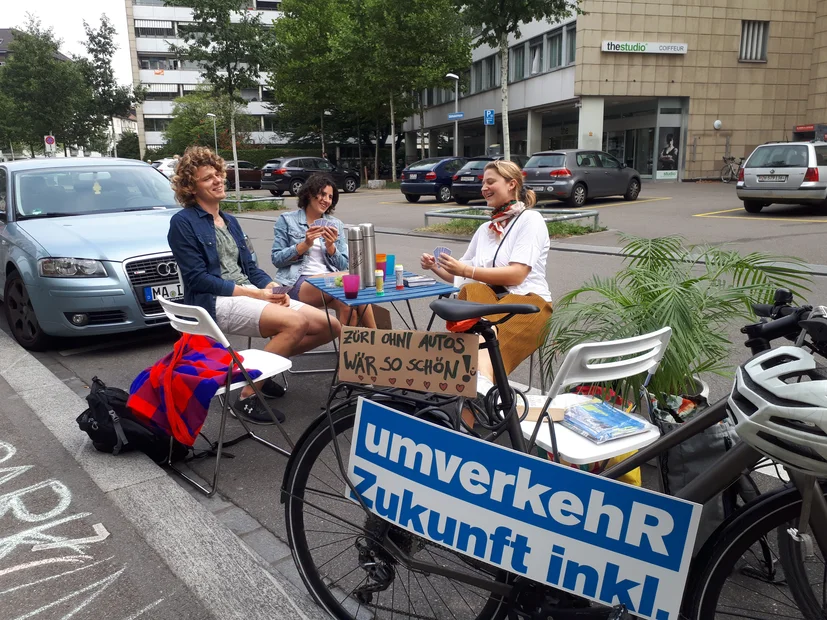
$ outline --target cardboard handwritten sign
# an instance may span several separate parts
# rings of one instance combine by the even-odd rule
[[[476,335],[464,334],[343,327],[340,350],[339,377],[342,381],[431,392],[452,395],[475,395],[479,341]]]

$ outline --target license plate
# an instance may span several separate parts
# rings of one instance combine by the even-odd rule
[[[270,172],[266,172],[262,175],[265,176],[272,176],[272,173]]]
[[[473,182],[475,179],[475,177],[471,176],[465,176],[461,177],[461,179],[462,182]]]
[[[409,174],[409,179],[413,180],[417,179],[417,174]]]
[[[758,175],[758,182],[785,182],[787,179],[787,175]]]
[[[154,301],[160,298],[175,300],[183,298],[183,285],[179,283],[174,284],[147,286],[143,288],[144,298],[145,302],[149,302]]]

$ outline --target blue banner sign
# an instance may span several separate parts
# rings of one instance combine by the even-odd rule
[[[453,113],[449,113],[448,116],[448,120],[460,120],[464,118],[464,112],[455,112]]]
[[[348,472],[356,490],[374,513],[407,531],[500,568],[608,605],[625,604],[632,614],[655,620],[677,620],[701,511],[699,505],[590,474],[509,449],[405,415],[370,401],[359,399]],[[355,501],[353,493],[346,488],[346,496]]]

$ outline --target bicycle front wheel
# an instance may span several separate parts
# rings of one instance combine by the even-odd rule
[[[735,178],[732,167],[728,164],[721,168],[721,178],[722,182],[727,183],[731,182]]]
[[[762,496],[745,507],[718,536],[704,548],[711,550],[704,558],[698,557],[699,569],[693,575],[691,588],[684,596],[686,611],[683,617],[693,620],[747,618],[759,620],[786,619],[821,620],[825,619],[825,581],[827,577],[823,555],[816,546],[816,557],[805,562],[802,554],[790,546],[799,544],[785,539],[790,536],[787,529],[797,526],[801,510],[801,498],[795,488],[786,488]]]
[[[286,529],[296,565],[305,584],[318,603],[335,618],[340,620],[400,618],[474,620],[498,620],[504,616],[506,605],[502,598],[481,587],[469,585],[462,580],[411,570],[402,564],[382,541],[389,540],[404,552],[417,560],[452,569],[470,577],[494,583],[507,581],[507,574],[400,529],[375,516],[367,516],[361,506],[345,498],[346,481],[340,470],[333,443],[337,442],[346,471],[356,410],[355,403],[332,414],[334,433],[328,423],[319,424],[296,450],[285,488]],[[406,404],[394,408],[408,410]]]

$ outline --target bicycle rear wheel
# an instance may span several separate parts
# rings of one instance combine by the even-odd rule
[[[684,598],[685,618],[696,620],[743,618],[762,620],[789,618],[809,620],[824,620],[825,616],[825,566],[823,556],[816,546],[816,559],[807,562],[784,537],[788,537],[787,529],[797,524],[801,509],[801,498],[795,488],[786,488],[762,496],[749,504],[705,548],[706,554],[697,558],[697,565]]]
[[[360,506],[344,497],[346,483],[336,459],[333,442],[337,441],[346,469],[356,408],[354,404],[333,413],[334,433],[326,420],[315,428],[295,451],[285,490],[286,529],[296,565],[305,584],[318,603],[335,618],[342,620],[371,617],[377,620],[395,618],[495,620],[504,617],[506,605],[502,598],[483,588],[471,586],[462,581],[411,570],[404,566],[383,543],[386,537],[408,554],[418,560],[447,567],[486,581],[504,583],[508,574],[395,527],[375,516],[368,517]],[[409,412],[410,405],[402,404],[394,407]]]
[[[727,164],[721,168],[721,178],[722,182],[726,183],[730,183],[735,177],[732,166]]]

